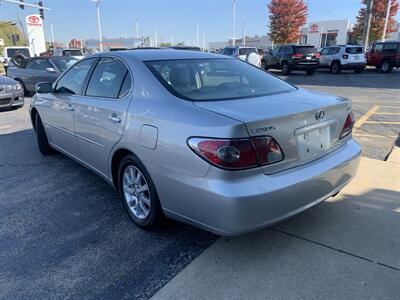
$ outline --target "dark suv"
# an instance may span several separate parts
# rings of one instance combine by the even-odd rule
[[[319,59],[320,55],[318,51],[312,46],[288,45],[284,45],[276,48],[271,52],[264,55],[262,59],[262,67],[266,70],[270,69],[268,68],[280,69],[283,75],[289,75],[292,70],[304,70],[308,75],[312,75],[319,66]]]
[[[391,72],[394,67],[400,68],[400,42],[378,42],[373,45],[373,47],[367,54],[367,65],[374,66],[381,71],[385,73]]]

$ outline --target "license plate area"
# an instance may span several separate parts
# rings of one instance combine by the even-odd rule
[[[333,122],[326,122],[318,124],[296,130],[295,134],[296,138],[298,152],[300,159],[306,159],[314,157],[319,156],[328,151],[331,147],[331,126]]]

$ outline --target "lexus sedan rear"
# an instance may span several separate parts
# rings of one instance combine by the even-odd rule
[[[155,50],[138,50],[103,53],[87,57],[73,66],[52,85],[48,83],[39,84],[30,110],[32,121],[36,131],[39,148],[43,154],[51,154],[55,149],[71,157],[101,176],[118,190],[127,212],[136,225],[146,228],[154,226],[167,216],[222,235],[236,235],[260,229],[298,213],[336,194],[356,175],[361,149],[351,136],[354,119],[349,99],[303,90],[288,84],[262,70],[237,59],[199,52],[159,49]]]

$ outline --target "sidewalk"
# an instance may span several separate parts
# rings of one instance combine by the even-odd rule
[[[400,151],[397,147],[386,162],[366,158],[362,158],[358,175],[353,182],[337,196],[291,219],[272,228],[235,238],[221,238],[154,295],[153,299],[397,299],[400,293]]]

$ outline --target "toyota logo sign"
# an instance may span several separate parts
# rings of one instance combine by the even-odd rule
[[[319,26],[317,24],[313,24],[311,25],[310,26],[310,33],[314,33],[318,32]]]
[[[33,15],[28,17],[29,22],[33,23],[34,24],[39,23],[40,19],[39,17]]]

